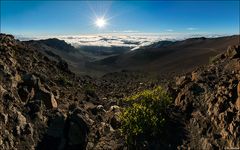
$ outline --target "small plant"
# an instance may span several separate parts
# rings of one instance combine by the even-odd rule
[[[210,56],[209,59],[209,63],[211,64],[215,63],[220,60],[225,58],[226,57],[222,54],[221,54],[214,56]]]
[[[216,57],[212,56],[210,56],[209,59],[209,63],[211,64],[215,62],[216,61]]]
[[[72,84],[65,76],[61,75],[58,76],[58,81],[61,82],[59,83],[65,86],[68,85],[72,85]]]
[[[128,105],[128,107],[124,108],[120,116],[122,123],[121,127],[121,131],[126,137],[128,144],[136,144],[138,138],[145,138],[160,135],[164,127],[166,120],[166,109],[170,104],[172,100],[170,96],[160,87],[158,87],[152,90],[146,90],[129,97],[124,100]]]
[[[95,90],[93,86],[94,85],[88,84],[87,83],[84,87],[85,93],[86,95],[93,96],[93,97],[96,96]]]

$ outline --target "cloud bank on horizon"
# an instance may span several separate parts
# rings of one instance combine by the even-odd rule
[[[226,35],[212,34],[194,34],[172,33],[159,34],[153,33],[140,33],[134,32],[136,33],[121,33],[101,34],[75,35],[43,36],[31,37],[15,36],[20,40],[24,41],[31,40],[36,40],[52,38],[56,38],[62,40],[63,40],[68,43],[77,48],[79,48],[85,46],[90,46],[109,47],[128,47],[134,50],[140,47],[149,45],[155,42],[166,40],[174,41],[179,40],[183,40],[188,38],[201,37],[217,37],[224,36]]]

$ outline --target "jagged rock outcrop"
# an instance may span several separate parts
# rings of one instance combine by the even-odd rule
[[[188,74],[182,78],[178,78],[177,85],[177,89],[178,93],[174,104],[179,107],[185,115],[186,119],[186,127],[190,137],[182,148],[187,147],[194,149],[215,149],[240,148],[240,118],[239,101],[240,67],[240,57],[239,45],[229,47],[226,53],[220,54],[226,57],[218,57],[217,61],[210,65],[196,70],[192,74]]]
[[[45,106],[49,109],[53,108],[57,108],[57,102],[55,99],[53,94],[49,91],[44,88],[41,84],[40,79],[31,74],[27,74],[23,76],[23,81],[18,83],[18,93],[22,101],[26,103],[34,99],[40,100],[44,102]]]
[[[112,128],[110,124],[106,120],[98,118],[104,118],[106,111],[102,107],[96,105],[102,103],[95,91],[89,92],[84,88],[85,84],[92,84],[92,78],[87,76],[77,77],[68,69],[68,65],[65,61],[58,62],[52,61],[27,44],[14,39],[12,35],[0,34],[0,90],[0,149],[18,149],[20,150],[27,149],[97,149],[99,145],[103,146],[112,142],[108,148],[116,144],[122,146],[125,142],[116,142],[121,137],[116,137],[113,130],[107,130]],[[85,108],[86,104],[96,109],[96,111]]]
[[[226,51],[225,55],[228,59],[229,58],[239,58],[240,56],[240,46],[238,45],[233,45],[235,46],[231,46],[227,49],[227,53]]]

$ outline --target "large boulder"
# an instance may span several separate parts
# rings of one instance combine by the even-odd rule
[[[4,93],[8,92],[1,86],[3,85],[0,85],[0,97],[1,99],[4,94]]]
[[[181,77],[176,77],[176,82],[175,82],[177,86],[182,87],[186,86],[184,85],[190,82],[192,80],[187,76],[179,76]]]
[[[37,149],[56,149],[63,150],[66,144],[67,140],[65,137],[66,119],[66,117],[62,112],[58,111],[52,116],[51,116],[48,122],[49,124],[48,129],[45,135],[42,139],[40,143],[38,145]]]
[[[45,89],[46,88],[41,87],[37,92],[36,95],[36,99],[43,100],[45,105],[47,109],[57,108],[58,104],[57,106],[57,101],[55,99],[53,94]]]
[[[41,84],[40,79],[35,76],[31,74],[27,74],[22,77],[23,82],[18,84],[18,93],[20,97],[23,102],[27,102],[33,99],[36,100],[42,100],[44,103],[47,109],[57,108],[57,102],[55,98],[54,97],[53,93],[49,91]]]
[[[119,128],[121,124],[120,115],[121,114],[120,107],[116,105],[114,105],[110,107],[109,112],[108,110],[106,114],[107,120],[107,121],[111,126],[114,130],[115,129]]]
[[[240,46],[238,45],[234,45],[236,46],[229,46],[225,55],[226,57],[231,58],[235,58],[240,57]]]
[[[22,82],[20,82],[17,86],[18,90],[18,94],[23,102],[27,102],[33,98],[35,94],[35,90],[38,84],[38,82],[40,82],[38,78],[35,76],[31,74],[27,74],[22,76]]]
[[[23,80],[23,84],[26,86],[32,87],[37,86],[38,80],[39,80],[35,75],[31,74],[25,74],[27,75],[23,75],[22,80]]]
[[[47,133],[48,135],[56,138],[60,138],[64,136],[64,129],[65,125],[66,117],[63,113],[59,112],[57,112],[53,118],[49,121],[49,127]]]
[[[24,132],[25,127],[27,123],[27,119],[25,117],[21,112],[17,111],[16,114],[17,112],[17,120],[16,133],[17,135],[21,135],[22,132]]]
[[[88,134],[90,130],[90,125],[89,118],[88,118],[84,115],[84,111],[79,108],[78,110],[78,108],[73,111],[73,112],[69,117],[67,121],[67,125],[68,129],[67,137],[68,141],[67,146],[69,149],[85,149],[87,145]]]
[[[238,97],[235,103],[235,105],[238,111],[239,110],[240,112],[240,97]]]
[[[35,91],[34,93],[34,88],[28,88],[27,86],[23,86],[18,89],[18,93],[20,97],[23,102],[26,102],[30,100],[34,97]]]

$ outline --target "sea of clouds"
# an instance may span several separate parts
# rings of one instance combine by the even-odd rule
[[[140,47],[149,45],[155,42],[166,40],[170,40],[173,41],[187,39],[187,38],[200,37],[204,36],[205,37],[218,37],[223,35],[203,34],[192,34],[172,33],[165,34],[147,33],[136,33],[132,34],[128,33],[123,34],[115,33],[110,33],[112,34],[106,33],[108,34],[98,34],[78,35],[69,35],[49,36],[41,36],[29,37],[17,36],[18,39],[23,41],[30,40],[36,40],[52,38],[57,38],[66,42],[69,43],[75,47],[88,46],[94,46],[113,47],[111,46],[120,47],[129,47],[133,50],[134,50]]]

